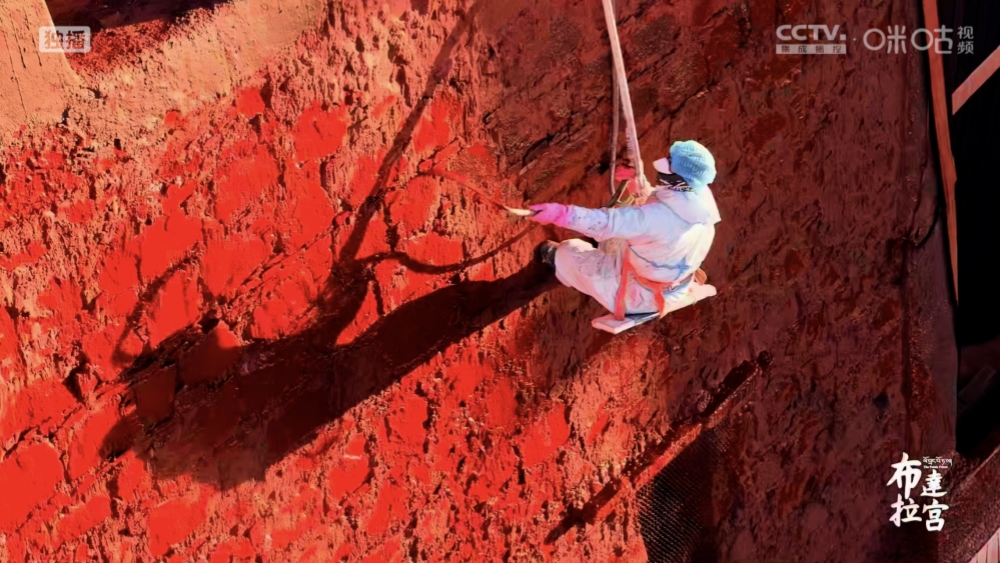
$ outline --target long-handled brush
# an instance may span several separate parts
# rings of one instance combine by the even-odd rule
[[[538,212],[532,210],[509,207],[487,195],[480,190],[469,184],[466,178],[462,175],[445,170],[439,167],[435,167],[430,170],[431,175],[451,180],[466,188],[488,203],[500,208],[513,215],[520,217],[531,217]]]

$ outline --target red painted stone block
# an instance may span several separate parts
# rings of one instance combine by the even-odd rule
[[[369,535],[380,535],[386,531],[390,523],[403,517],[406,508],[405,502],[408,495],[406,489],[391,483],[386,483],[379,489],[377,502],[367,526],[366,531]]]
[[[330,226],[334,215],[334,210],[329,199],[321,186],[319,164],[315,161],[308,161],[300,168],[290,161],[286,164],[285,183],[285,201],[287,206],[280,215],[280,227],[287,239],[286,248],[297,249],[310,242]]]
[[[597,439],[606,429],[608,425],[610,414],[610,412],[606,410],[606,406],[603,404],[596,414],[595,419],[588,432],[586,440],[588,444],[594,444]]]
[[[18,359],[17,351],[19,347],[18,341],[18,337],[15,325],[10,315],[6,309],[0,309],[0,361],[6,360],[11,358]]]
[[[158,557],[164,555],[169,549],[171,545],[179,542],[186,538],[206,518],[206,505],[204,499],[192,503],[185,499],[174,499],[153,508],[150,512],[147,520],[151,554]]]
[[[367,154],[359,156],[353,164],[353,174],[347,190],[338,196],[346,199],[352,208],[356,209],[366,198],[373,194],[373,190],[377,182],[379,169],[385,155],[385,151],[381,151],[376,155]]]
[[[566,418],[566,409],[565,405],[559,405],[548,412],[543,420],[535,424],[528,429],[520,443],[520,450],[523,462],[525,467],[532,467],[542,462],[552,454],[568,440],[570,431]]]
[[[364,227],[364,236],[355,256],[360,259],[365,259],[374,256],[386,254],[391,251],[387,238],[389,228],[381,214],[374,214]],[[351,229],[341,230],[338,234],[338,241],[344,241],[348,235],[353,234],[353,228]],[[363,228],[359,226],[355,228]]]
[[[399,538],[392,538],[379,547],[374,553],[361,560],[362,563],[398,563],[403,560],[402,544]]]
[[[481,404],[481,408],[485,413],[485,422],[490,428],[505,427],[515,419],[517,404],[514,391],[509,380],[505,378],[498,379],[496,386]]]
[[[238,561],[243,561],[254,557],[255,551],[249,539],[244,537],[239,537],[224,541],[217,545],[209,558],[209,563],[230,563],[234,558]]]
[[[156,371],[136,387],[137,416],[151,424],[158,422],[168,417],[172,413],[177,376],[176,366],[170,366]]]
[[[347,345],[368,328],[378,319],[378,303],[375,293],[377,289],[373,284],[369,284],[368,290],[365,295],[360,308],[354,316],[349,324],[337,335],[335,342],[337,346],[343,346]]]
[[[153,308],[149,322],[149,345],[154,347],[171,335],[197,321],[202,303],[202,297],[198,287],[197,280],[188,270],[181,269],[173,274],[154,299]]]
[[[236,96],[235,102],[235,106],[238,112],[243,116],[252,117],[265,111],[265,105],[259,89],[250,88],[242,91]]]
[[[142,350],[142,341],[126,326],[121,324],[113,323],[100,330],[83,336],[82,345],[83,351],[89,363],[96,367],[97,376],[103,381],[108,382],[115,380],[121,370],[127,367],[131,362]]]
[[[253,323],[251,327],[251,335],[255,338],[276,338],[291,334],[297,325],[297,321],[303,316],[318,297],[323,285],[314,279],[312,273],[301,260],[293,260],[286,267],[270,273],[271,277],[265,276],[265,283],[275,283],[267,298],[253,311]]]
[[[147,473],[144,462],[137,458],[134,453],[128,452],[123,457],[125,461],[121,464],[120,469],[113,482],[113,491],[117,497],[127,502],[132,501],[135,497],[137,491],[143,486],[146,481]]]
[[[105,455],[114,449],[123,449],[127,447],[135,430],[131,421],[120,417],[114,404],[104,404],[103,409],[96,412],[89,417],[73,435],[67,450],[67,469],[70,479],[74,480],[81,476],[100,463]]]
[[[174,211],[189,197],[194,193],[199,184],[194,180],[190,180],[184,181],[179,185],[168,179],[166,197],[163,203],[163,209],[165,213],[170,213]]]
[[[399,249],[413,260],[422,264],[437,266],[451,265],[460,263],[464,258],[463,242],[459,239],[454,239],[443,236],[435,232],[431,232],[424,235],[403,241]]]
[[[132,248],[115,250],[108,254],[101,269],[100,282],[101,294],[98,298],[98,302],[112,315],[124,315],[130,313],[138,300],[136,289],[139,283],[138,263],[136,254]]]
[[[295,153],[299,161],[326,156],[336,151],[342,144],[346,136],[348,121],[347,107],[340,106],[325,112],[319,102],[314,102],[312,106],[300,115],[296,124],[293,134],[295,142]]]
[[[442,192],[440,181],[435,178],[421,176],[412,180],[403,188],[392,193],[387,199],[389,206],[389,214],[393,223],[400,229],[400,235],[405,238],[410,237],[424,229],[433,218]]]
[[[182,361],[180,369],[180,375],[185,384],[191,385],[204,381],[210,381],[222,376],[226,371],[240,356],[242,352],[241,344],[225,322],[219,322],[206,336],[203,340],[196,345]]]
[[[75,281],[55,279],[50,282],[45,293],[39,295],[38,300],[40,304],[51,312],[47,321],[67,332],[79,326],[75,321],[82,308],[81,293],[81,288]]]
[[[344,455],[339,464],[330,471],[327,480],[331,497],[339,501],[346,495],[355,491],[365,483],[371,474],[370,460],[365,451],[365,437],[360,434],[356,434],[348,445]]]
[[[426,438],[427,431],[424,427],[424,423],[428,420],[428,401],[422,397],[414,395],[404,400],[400,408],[393,413],[389,415],[387,423],[392,433],[391,437],[402,441],[410,447],[419,448]]]
[[[421,120],[414,138],[414,148],[419,153],[423,153],[431,148],[441,148],[448,144],[451,138],[451,128],[448,120],[458,117],[461,112],[461,107],[458,101],[447,95],[441,95],[432,102],[429,116]]]
[[[112,515],[111,508],[111,499],[106,495],[95,495],[85,505],[74,509],[60,519],[57,525],[57,547],[68,541],[72,541],[83,535]]]
[[[214,296],[227,294],[243,282],[271,254],[271,250],[261,238],[247,234],[228,236],[219,233],[209,238],[200,268],[203,281]]]
[[[139,261],[141,278],[144,282],[149,283],[167,271],[169,267],[181,259],[187,250],[202,239],[202,221],[188,216],[181,210],[177,210],[167,217],[161,218],[155,222],[142,233],[142,240],[140,244],[140,256]]]
[[[14,435],[50,420],[78,403],[63,382],[55,379],[42,381],[36,381],[28,387],[13,395],[7,395],[5,409],[0,410],[3,414],[0,420],[0,444]]]
[[[256,145],[244,155],[234,151],[238,156],[236,160],[218,170],[215,179],[215,217],[226,224],[237,214],[245,210],[248,206],[259,205],[263,195],[272,191],[278,180],[278,166],[266,145]]]
[[[56,485],[63,480],[63,468],[55,448],[45,443],[38,443],[17,450],[0,464],[0,491],[3,491],[3,510],[0,510],[0,531],[11,532],[23,523],[31,510],[54,494]]]

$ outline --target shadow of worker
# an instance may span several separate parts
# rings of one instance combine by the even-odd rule
[[[138,400],[135,412],[122,420],[106,437],[103,449],[113,458],[132,447],[158,478],[172,478],[185,472],[222,488],[230,488],[248,480],[262,478],[268,467],[311,440],[323,426],[341,417],[355,405],[379,393],[445,349],[505,317],[558,284],[548,268],[535,262],[509,277],[493,281],[464,281],[442,288],[404,304],[378,320],[348,344],[335,344],[340,333],[357,312],[357,306],[347,307],[343,314],[329,314],[299,334],[276,341],[252,343],[244,347],[226,347],[221,339],[212,337],[220,327],[209,328],[206,335],[198,326],[178,334],[161,344],[139,370],[131,371],[129,398]],[[186,385],[183,374],[195,349],[199,359],[222,359],[231,366],[220,377]],[[143,405],[144,387],[157,403],[170,402],[160,409]],[[364,299],[364,294],[350,296]]]

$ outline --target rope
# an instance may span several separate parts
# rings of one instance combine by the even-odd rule
[[[614,73],[613,83],[617,84],[625,115],[626,123],[626,134],[630,156],[636,172],[636,179],[644,178],[643,167],[638,142],[637,131],[624,67],[624,63],[617,28],[613,0],[602,0],[609,36],[611,42]],[[617,109],[614,116],[617,118]]]
[[[613,198],[609,207],[613,205],[617,199],[618,189],[615,183],[615,177],[618,145],[617,144],[620,125],[620,93],[614,71],[611,78],[613,94],[613,110],[610,146],[610,166],[609,170],[610,176],[610,190]],[[613,0],[612,1],[612,8],[613,16],[615,8]]]

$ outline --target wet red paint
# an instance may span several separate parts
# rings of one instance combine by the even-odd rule
[[[459,118],[461,111],[461,106],[457,99],[447,94],[442,94],[434,99],[430,106],[429,115],[421,120],[414,138],[414,149],[419,154],[424,154],[429,149],[440,149],[446,146],[452,138],[452,132],[450,122]]]
[[[408,238],[425,229],[428,224],[436,215],[438,203],[442,195],[440,181],[429,177],[418,177],[411,181],[402,189],[391,194],[387,199],[389,205],[388,212],[392,220],[401,231],[401,236]]]
[[[224,223],[231,222],[239,212],[245,212],[248,206],[259,203],[262,199],[267,200],[273,199],[278,176],[277,164],[265,144],[254,144],[249,141],[238,144],[224,155],[233,158],[233,161],[219,169],[214,178],[216,189],[215,216]]]
[[[248,117],[252,117],[265,111],[265,105],[259,89],[246,89],[236,96],[235,106],[239,113]]]
[[[411,239],[407,239],[400,244],[400,250],[412,259],[424,264],[439,266],[456,264],[460,263],[464,255],[463,242],[434,232],[423,235],[419,235]]]
[[[347,128],[347,107],[340,107],[324,110],[317,101],[298,118],[294,132],[295,154],[299,161],[331,155],[341,146],[345,139]]]
[[[202,239],[201,221],[188,216],[179,209],[168,217],[160,219],[144,231],[140,243],[140,255],[139,260],[141,277],[144,282],[148,283],[156,279],[166,272],[171,266],[177,263],[191,247]]]
[[[209,558],[209,563],[229,563],[234,560],[240,561],[254,558],[256,552],[248,539],[240,537],[227,540],[219,544],[214,550]]]
[[[286,204],[279,212],[278,224],[286,248],[297,249],[311,242],[319,235],[328,230],[334,215],[334,211],[330,201],[321,186],[319,164],[314,161],[307,162],[301,168],[289,161],[285,167]]]
[[[225,238],[222,232],[214,232],[207,237],[201,270],[202,278],[208,289],[215,296],[226,295],[244,282],[247,278],[270,254],[270,250],[260,237],[249,234]]]
[[[107,309],[108,313],[117,317],[130,313],[139,300],[136,293],[139,284],[137,246],[133,243],[126,248],[112,251],[105,257],[101,272],[100,279],[101,294],[98,298],[99,305]]]
[[[124,324],[110,323],[102,329],[83,336],[82,347],[84,356],[92,366],[97,367],[97,374],[103,381],[111,381],[115,379],[121,370],[127,367],[142,350],[143,342]]]
[[[407,495],[407,490],[391,482],[379,489],[375,506],[367,523],[366,532],[373,535],[380,535],[385,532],[394,516],[404,510],[406,505],[405,502]]]

